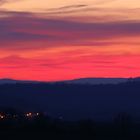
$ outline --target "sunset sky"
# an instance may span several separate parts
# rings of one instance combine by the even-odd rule
[[[54,81],[71,79],[89,77],[135,77],[140,76],[140,0],[66,0],[0,0],[0,78],[10,78],[24,80]]]

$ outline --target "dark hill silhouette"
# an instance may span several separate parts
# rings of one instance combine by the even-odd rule
[[[67,83],[80,84],[91,84],[95,85],[102,84],[116,84],[126,82],[130,79],[128,78],[79,78],[81,79],[76,79],[68,81],[64,81]]]
[[[22,80],[18,80],[6,78],[4,79],[0,79],[0,84],[9,84],[24,83],[59,83],[74,84],[90,84],[94,85],[103,84],[114,84],[123,83],[131,80],[132,81],[139,81],[140,79],[139,77],[135,78],[84,78],[69,80],[61,81],[51,82],[47,81],[49,82],[42,81],[38,81]]]
[[[132,114],[135,118],[140,116],[140,81],[132,79],[126,82],[118,84],[102,84],[96,85],[82,84],[70,84],[62,82],[54,83],[28,83],[4,84],[0,85],[0,107],[8,107],[13,108],[18,110],[29,111],[45,111],[50,115],[54,117],[62,117],[65,119],[85,119],[90,118],[103,120],[112,119],[112,117],[121,112],[126,112]]]
[[[38,81],[34,81],[22,80],[18,80],[6,78],[2,79],[0,79],[0,84],[11,84],[24,83],[41,83]]]

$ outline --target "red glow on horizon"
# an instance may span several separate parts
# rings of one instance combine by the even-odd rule
[[[49,81],[54,81],[65,80],[81,78],[94,77],[124,77],[128,78],[132,77],[136,77],[140,76],[140,66],[139,64],[140,56],[111,56],[93,57],[93,59],[92,60],[90,55],[90,57],[83,59],[85,58],[80,58],[72,61],[64,60],[67,62],[53,64],[53,62],[45,63],[43,63],[47,61],[44,59],[38,60],[28,59],[30,60],[19,59],[19,57],[17,61],[12,61],[8,59],[6,64],[6,60],[5,63],[1,61],[0,66],[1,67],[0,78],[11,78],[19,80],[28,80]],[[61,59],[57,61],[61,61]],[[9,65],[12,64],[12,66]]]
[[[20,18],[20,13],[10,13],[14,16],[8,16],[4,18],[0,17],[0,24],[1,22],[0,31],[0,78],[10,78],[20,80],[54,81],[67,80],[72,79],[92,77],[136,77],[140,76],[140,26],[139,21],[125,21],[110,22],[104,17],[105,22],[94,21],[88,22],[82,22],[82,18],[83,17],[79,16],[80,20],[77,22],[70,21],[66,19],[55,19],[40,18],[35,15],[30,17],[25,16]]]

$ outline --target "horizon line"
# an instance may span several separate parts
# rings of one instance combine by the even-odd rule
[[[135,76],[137,77],[83,77],[79,78],[81,77],[77,78],[68,79],[60,80],[40,80],[26,79],[20,79],[12,78],[8,77],[10,78],[4,77],[6,78],[0,78],[0,80],[9,80],[20,81],[24,81],[39,82],[47,82],[45,83],[50,82],[50,83],[53,82],[59,82],[70,81],[84,79],[135,79],[140,78],[140,76]]]

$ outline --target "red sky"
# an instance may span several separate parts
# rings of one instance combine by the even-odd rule
[[[29,80],[57,81],[77,78],[90,77],[135,77],[140,76],[140,23],[139,12],[140,6],[139,0],[135,0],[135,2],[130,1],[126,4],[125,0],[117,0],[113,1],[109,0],[96,1],[88,0],[83,1],[79,0],[76,5],[73,1],[69,1],[58,0],[58,2],[52,1],[46,4],[47,3],[43,0],[34,3],[34,5],[29,7],[28,4],[34,2],[31,0],[10,1],[0,0],[1,5],[0,6],[0,78],[9,78]]]

